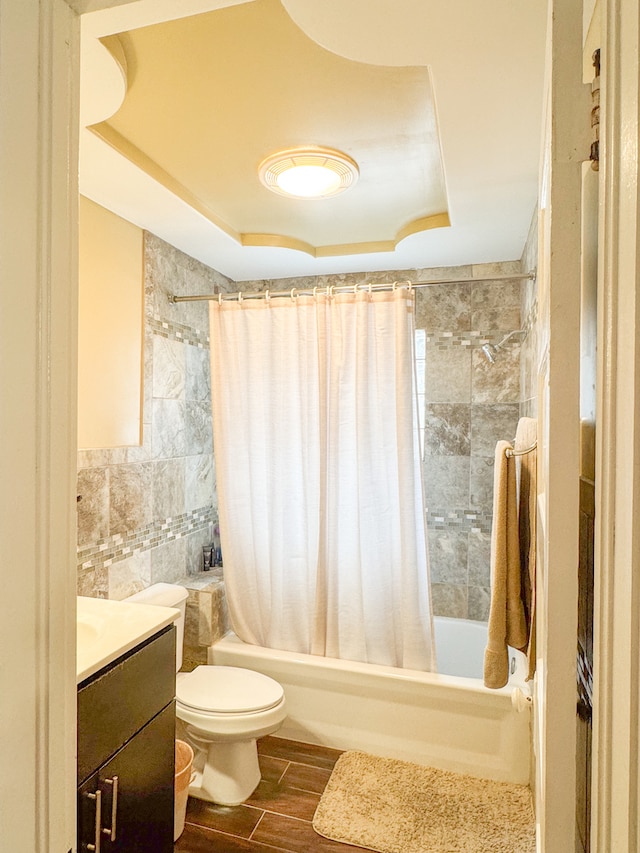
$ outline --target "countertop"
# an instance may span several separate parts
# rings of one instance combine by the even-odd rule
[[[83,597],[78,596],[77,601],[77,684],[82,681],[175,621],[180,615],[180,611],[172,608],[112,600]]]

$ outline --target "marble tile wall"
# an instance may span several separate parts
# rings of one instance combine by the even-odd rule
[[[432,287],[416,291],[416,326],[426,331],[424,480],[429,539],[433,614],[484,621],[488,618],[490,598],[490,538],[492,514],[494,452],[497,439],[514,437],[519,413],[520,389],[520,335],[516,335],[498,351],[492,364],[481,351],[484,343],[499,344],[509,332],[521,329],[521,289],[520,280],[491,280],[491,276],[501,276],[521,273],[519,261],[452,268],[443,277],[464,279],[462,283]],[[438,278],[438,271],[425,271],[424,278]]]
[[[168,295],[237,290],[281,289],[387,281],[460,278],[462,283],[417,290],[417,325],[424,337],[425,447],[424,472],[429,532],[433,602],[435,614],[486,621],[489,603],[489,561],[494,447],[498,438],[513,437],[522,405],[521,339],[518,335],[505,345],[491,365],[482,353],[482,344],[500,342],[508,332],[520,329],[524,306],[534,304],[518,280],[492,281],[490,277],[521,273],[520,261],[449,268],[400,270],[235,283],[148,234],[145,238],[145,318],[144,441],[142,447],[79,451],[78,469],[78,593],[121,598],[154,582],[177,580],[200,570],[201,546],[208,537],[209,523],[218,516],[211,431],[208,320],[207,303],[170,304]]]
[[[230,280],[147,233],[144,250],[145,328],[143,446],[95,450],[82,448],[78,454],[78,594],[120,599],[152,583],[176,581],[200,570],[202,545],[209,539],[209,524],[218,518],[212,441],[208,311],[206,303],[169,303],[170,294],[185,295],[233,289]]]
[[[521,261],[501,263],[332,275],[292,279],[244,282],[237,286],[243,290],[305,288],[407,280],[461,279],[461,284],[445,284],[416,291],[416,328],[424,331],[424,404],[425,441],[424,476],[429,536],[432,596],[435,615],[486,621],[490,598],[490,539],[493,493],[493,459],[496,440],[514,437],[520,410],[520,364],[522,336],[516,335],[500,351],[491,365],[481,351],[483,343],[498,344],[509,332],[521,329],[521,280],[491,280],[491,276],[502,276],[522,273]]]

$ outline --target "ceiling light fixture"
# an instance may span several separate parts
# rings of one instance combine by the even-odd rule
[[[359,176],[358,164],[347,155],[334,149],[319,147],[300,147],[277,152],[264,159],[259,167],[259,176],[262,183],[269,189],[278,194],[295,198],[316,199],[332,197],[344,191],[355,184]]]

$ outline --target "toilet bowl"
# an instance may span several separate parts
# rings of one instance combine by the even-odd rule
[[[279,730],[286,716],[286,706],[283,688],[277,681],[260,673],[236,667],[197,666],[192,672],[178,672],[176,682],[176,737],[189,743],[194,751],[194,777],[188,793],[197,798],[224,805],[236,805],[246,800],[254,791],[260,780],[256,739]],[[183,587],[160,583],[130,597],[128,601],[180,608],[182,616],[176,622],[177,634],[177,670],[181,668],[185,609],[187,592]]]
[[[276,681],[262,674],[241,668],[218,666],[200,666],[191,672],[178,675],[176,691],[177,736],[187,741],[194,749],[195,757],[194,764],[195,776],[189,792],[198,798],[226,805],[235,805],[247,800],[260,781],[256,739],[276,731],[282,724],[286,715],[283,689]]]

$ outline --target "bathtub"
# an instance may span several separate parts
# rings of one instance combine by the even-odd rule
[[[246,644],[230,633],[209,648],[209,664],[242,666],[269,675],[281,683],[286,693],[288,716],[277,736],[340,749],[358,749],[382,756],[393,757],[493,780],[528,784],[530,757],[530,707],[518,712],[512,704],[512,693],[517,687],[528,695],[530,689],[524,684],[525,658],[521,653],[510,649],[511,682],[500,690],[489,690],[482,684],[482,664],[487,628],[481,623],[441,618],[434,620],[440,672],[436,674],[269,649]]]

